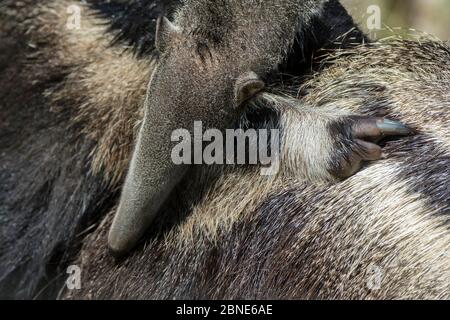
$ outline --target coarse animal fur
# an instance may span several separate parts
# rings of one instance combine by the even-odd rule
[[[154,28],[157,17],[163,15],[170,16],[178,1],[151,2],[147,1],[89,1],[87,5],[76,1],[21,1],[3,0],[0,5],[0,137],[0,231],[0,298],[43,298],[54,297],[64,281],[66,267],[77,250],[86,233],[95,227],[95,222],[114,206],[128,165],[136,125],[141,117],[148,79],[154,65]],[[316,49],[344,47],[363,42],[365,38],[338,2],[330,0],[323,11],[326,19],[314,18],[310,29],[305,30],[304,42],[294,44],[295,49],[281,69],[293,75],[304,75],[317,65],[310,62]],[[72,4],[81,7],[81,29],[70,29],[66,27],[71,14],[67,10]],[[258,112],[251,119],[260,122]]]
[[[145,95],[145,88],[152,65],[149,61],[141,62],[125,51],[125,46],[111,46],[115,35],[107,32],[107,21],[96,17],[94,11],[76,1],[42,1],[38,3],[31,1],[2,1],[0,13],[1,90],[0,95],[1,129],[0,212],[1,222],[0,271],[0,296],[9,298],[53,297],[61,282],[62,268],[77,249],[74,245],[83,235],[84,230],[111,206],[124,173],[117,170],[125,170],[133,140],[133,128]],[[72,3],[82,7],[82,28],[71,30],[66,27],[69,16],[67,9]]]
[[[114,210],[103,221],[99,228],[87,238],[77,263],[83,271],[81,290],[66,291],[64,298],[107,299],[267,299],[449,299],[450,260],[448,254],[450,239],[448,226],[450,209],[449,192],[450,134],[448,129],[450,98],[450,46],[444,43],[400,41],[338,52],[328,60],[328,68],[317,73],[304,86],[280,87],[300,104],[319,106],[330,105],[353,112],[374,115],[385,114],[405,122],[417,131],[417,135],[386,143],[386,160],[372,164],[343,182],[329,185],[315,185],[295,177],[297,159],[284,159],[281,175],[272,180],[259,175],[257,168],[241,167],[197,167],[181,185],[166,208],[166,217],[178,216],[177,221],[163,222],[147,235],[147,240],[129,257],[118,264],[108,255],[106,237]],[[296,123],[298,112],[292,105],[286,109],[286,98],[276,94],[265,94],[253,103],[284,109],[279,116],[285,124]],[[293,92],[306,92],[297,97]],[[287,134],[295,137],[295,131]]]

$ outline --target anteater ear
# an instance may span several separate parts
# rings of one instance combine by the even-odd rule
[[[155,43],[156,49],[160,51],[160,52],[164,52],[165,49],[170,41],[171,38],[180,33],[180,29],[169,21],[166,17],[164,17],[160,16],[157,20],[155,40]]]
[[[237,106],[241,105],[246,101],[251,98],[259,92],[265,88],[265,84],[259,77],[256,73],[251,71],[243,74],[237,79],[235,86],[235,101]]]

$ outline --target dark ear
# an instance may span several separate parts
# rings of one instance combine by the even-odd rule
[[[156,49],[160,51],[160,52],[164,52],[165,49],[170,41],[171,38],[180,33],[180,31],[178,27],[173,24],[165,17],[160,16],[157,20],[155,39],[155,43]]]
[[[259,92],[265,88],[265,84],[259,77],[255,72],[247,72],[239,77],[236,82],[235,87],[235,98],[236,106],[239,106],[246,101],[251,98]]]

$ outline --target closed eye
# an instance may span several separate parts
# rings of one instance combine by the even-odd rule
[[[197,44],[197,48],[196,51],[203,63],[206,62],[207,59],[211,60],[212,58],[212,54],[207,44],[203,42],[201,42]]]

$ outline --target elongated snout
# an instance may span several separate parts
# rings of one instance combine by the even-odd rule
[[[166,68],[159,67],[158,76],[153,75],[149,90],[154,95],[149,95],[145,106],[146,112],[121,196],[119,206],[109,233],[108,243],[111,251],[115,256],[120,256],[131,250],[143,235],[174,188],[180,181],[188,170],[187,165],[176,165],[172,158],[172,135],[175,130],[193,128],[196,121],[202,121],[207,128],[215,128],[223,130],[236,119],[240,111],[239,106],[263,88],[264,84],[254,72],[246,72],[236,78],[235,83],[229,83],[229,77],[218,77],[217,83],[222,85],[211,84],[209,80],[202,77],[189,81],[191,76],[183,70],[175,72],[165,64]],[[177,90],[170,95],[174,83],[178,85]],[[234,97],[228,89],[230,85],[234,86]],[[191,83],[201,83],[198,88],[192,88]]]
[[[183,177],[187,170],[187,166],[174,164],[171,158],[171,133],[170,126],[159,126],[160,121],[154,117],[164,117],[164,115],[155,114],[152,119],[146,119],[140,131],[127,177],[123,188],[119,205],[108,236],[108,245],[113,255],[122,256],[131,250],[138,242],[154,219],[159,210],[173,189]]]

